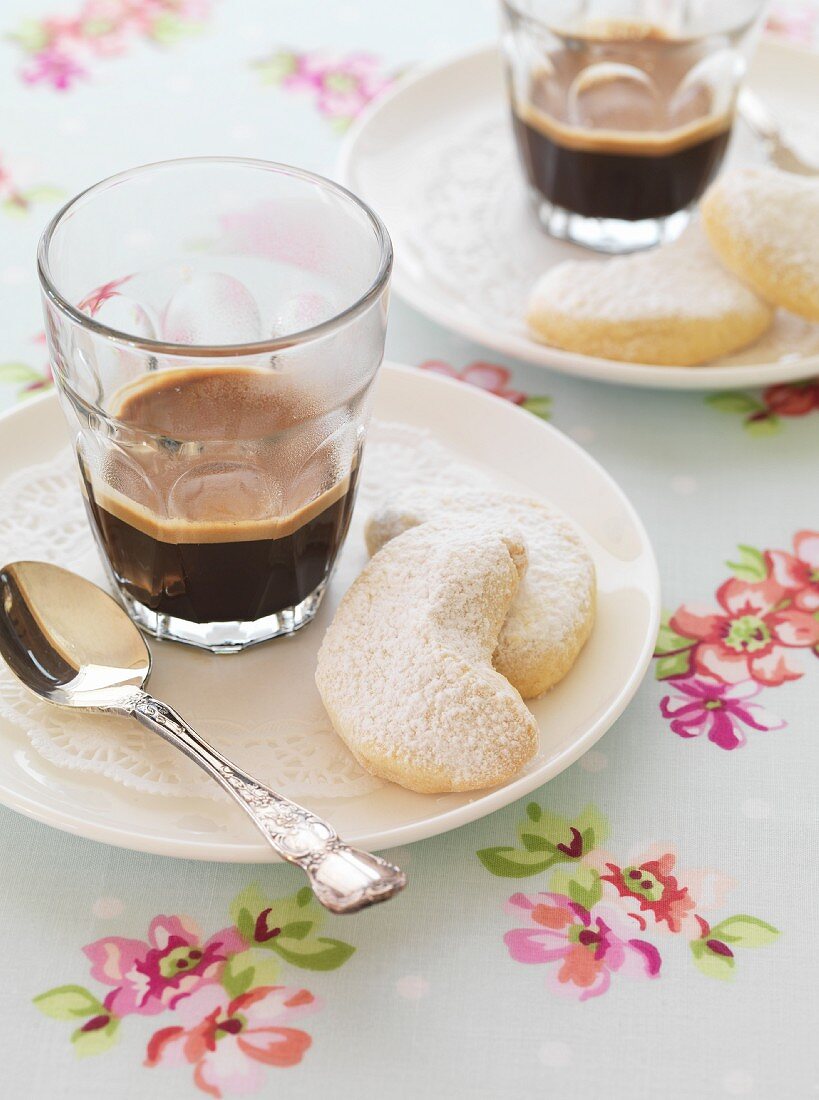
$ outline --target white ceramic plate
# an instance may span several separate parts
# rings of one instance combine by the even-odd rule
[[[375,417],[424,429],[466,462],[493,473],[510,486],[547,497],[577,522],[587,539],[599,576],[599,612],[592,636],[572,672],[552,693],[532,705],[542,733],[540,752],[517,779],[504,787],[471,794],[421,796],[387,783],[370,794],[309,800],[310,808],[331,819],[344,838],[363,847],[382,849],[432,836],[481,817],[530,792],[568,767],[605,733],[635,693],[650,660],[659,618],[659,583],[655,559],[644,528],[626,497],[605,471],[572,441],[535,417],[499,399],[462,384],[407,368],[385,366],[378,383]],[[92,839],[164,855],[226,861],[270,861],[273,854],[235,806],[207,799],[138,794],[111,780],[56,768],[33,750],[21,730],[0,717],[0,802],[40,821]],[[295,637],[252,649],[238,656],[215,656],[168,643],[150,642],[155,661],[150,689],[177,708],[224,752],[231,754],[230,729],[258,727],[284,711],[298,721],[302,709],[307,718],[320,704],[312,679],[317,647],[341,594],[335,582],[315,622]],[[0,483],[16,471],[51,458],[64,446],[65,431],[55,396],[49,394],[0,417]],[[363,513],[359,504],[337,578],[352,575],[366,561],[361,536]],[[129,720],[110,718],[111,739],[126,735]],[[257,691],[237,690],[250,677]],[[238,761],[252,770],[252,758]]]
[[[702,368],[686,368],[623,363],[570,353],[538,344],[529,337],[520,316],[529,291],[538,275],[560,261],[594,255],[574,245],[549,239],[540,229],[526,199],[513,147],[498,49],[492,46],[412,75],[371,107],[347,135],[338,168],[341,181],[375,208],[387,224],[395,245],[394,288],[407,302],[437,322],[500,353],[569,374],[628,385],[676,389],[719,389],[801,379],[819,372],[819,327],[781,313],[771,331],[751,348]],[[819,84],[819,59],[812,54],[771,42],[761,43],[749,82],[786,125],[786,133],[819,163],[819,115],[807,90]],[[729,154],[729,163],[760,161],[762,156],[748,132],[738,124]]]

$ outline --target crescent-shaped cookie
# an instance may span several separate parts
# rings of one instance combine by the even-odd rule
[[[797,314],[810,321],[819,321],[819,178],[802,176],[769,167],[745,167],[726,173],[711,186],[702,203],[702,221],[711,245],[723,263],[769,302]]]
[[[724,268],[711,250],[700,227],[691,228],[675,243],[635,255],[598,260],[568,261],[557,265],[539,279],[529,301],[526,317],[533,338],[576,353],[614,360],[659,365],[696,366],[739,350],[759,338],[771,325],[774,311],[747,286]]]
[[[469,490],[456,492],[425,489],[403,491],[369,518],[365,531],[368,550],[373,553],[402,532],[421,523],[476,523],[493,526],[499,530],[518,529],[525,539],[529,564],[500,632],[494,656],[494,666],[526,699],[540,696],[561,680],[571,668],[590,634],[594,620],[596,597],[594,565],[575,526],[543,501],[500,491]]]
[[[333,726],[365,769],[417,792],[434,793],[479,789],[509,781],[538,748],[538,725],[516,690],[491,666],[498,635],[525,568],[526,552],[522,537],[514,531],[425,525],[405,532],[376,553],[342,599],[319,652],[316,682]]]

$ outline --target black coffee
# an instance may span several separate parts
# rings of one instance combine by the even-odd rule
[[[636,221],[670,215],[695,203],[716,175],[723,158],[729,138],[729,130],[724,130],[702,140],[668,152],[648,154],[635,145],[622,147],[619,152],[567,147],[513,115],[522,160],[530,182],[548,202],[584,216]]]
[[[582,216],[636,221],[667,216],[694,204],[718,172],[730,137],[730,118],[713,113],[715,91],[706,82],[686,78],[705,55],[702,43],[670,39],[652,28],[631,28],[629,32],[618,26],[590,38],[576,37],[550,57],[550,69],[533,76],[526,100],[513,101],[513,124],[521,162],[530,185],[548,202]]]
[[[323,455],[322,436],[329,426],[309,418],[310,403],[297,395],[284,396],[272,371],[204,369],[156,373],[124,393],[115,410],[118,418],[166,439],[155,446],[132,442],[107,458],[101,475],[83,471],[89,512],[101,544],[119,583],[135,599],[153,611],[198,623],[255,620],[300,604],[326,579],[347,532],[355,496],[357,460],[344,471],[336,468],[332,447]]]

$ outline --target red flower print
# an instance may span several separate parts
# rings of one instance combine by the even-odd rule
[[[507,911],[516,915],[525,914],[530,923],[529,927],[514,929],[506,934],[504,941],[512,958],[521,963],[559,963],[549,973],[548,983],[554,991],[584,1000],[603,994],[609,988],[612,972],[633,978],[657,978],[662,962],[657,949],[647,941],[631,938],[633,928],[627,915],[615,907],[599,904],[588,910],[561,894],[544,892],[533,895],[515,894],[508,900]]]
[[[82,949],[92,963],[91,976],[105,984],[116,988],[105,1001],[106,1008],[120,1017],[133,1013],[152,1015],[177,1006],[179,1002],[204,984],[215,982],[219,977],[229,956],[245,949],[245,943],[235,928],[226,928],[203,942],[199,929],[189,918],[158,916],[151,922],[146,942],[117,936],[103,938]]]
[[[786,722],[771,715],[759,705],[748,701],[762,690],[761,685],[751,679],[734,685],[721,683],[711,678],[691,678],[673,681],[676,694],[663,697],[659,706],[663,717],[670,719],[671,730],[680,737],[691,739],[706,733],[708,740],[725,750],[733,750],[746,744],[745,730],[764,731],[784,728]]]
[[[766,556],[771,575],[792,598],[794,607],[810,614],[815,614],[819,609],[819,532],[807,531],[798,531],[793,540],[794,551],[792,555],[785,551],[775,550],[767,552]]]
[[[782,606],[789,592],[771,576],[764,581],[749,582],[733,578],[724,583],[715,594],[720,607],[717,611],[682,605],[670,620],[670,626],[677,633],[698,642],[693,652],[693,667],[699,674],[712,677],[724,683],[735,684],[751,678],[767,686],[778,686],[788,680],[797,679],[804,673],[792,650],[812,647],[819,643],[819,621],[802,610]]]
[[[312,1040],[307,1033],[288,1025],[306,1013],[316,1011],[320,1006],[312,994],[306,990],[272,986],[259,986],[233,999],[220,986],[211,985],[203,988],[180,1004],[175,1014],[182,1024],[157,1031],[148,1042],[146,1066],[190,1064],[194,1066],[194,1083],[203,1092],[218,1099],[224,1095],[256,1093],[264,1086],[265,1067],[290,1067],[301,1061]]]
[[[814,410],[819,408],[819,380],[813,379],[806,382],[777,384],[764,390],[763,395],[763,401],[770,414],[792,417],[799,417],[807,415]]]
[[[665,922],[671,932],[677,933],[681,931],[683,921],[689,913],[693,912],[695,905],[685,886],[681,886],[671,872],[676,861],[673,853],[667,853],[656,859],[648,860],[638,865],[629,865],[622,868],[613,863],[606,863],[607,874],[601,874],[601,881],[611,883],[621,897],[632,899],[642,912],[652,912],[656,923]]]
[[[472,362],[460,371],[442,360],[429,360],[420,364],[420,369],[462,381],[516,404],[523,404],[527,398],[526,394],[509,386],[511,375],[509,370],[499,365],[481,361]]]

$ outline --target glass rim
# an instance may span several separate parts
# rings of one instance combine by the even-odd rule
[[[501,6],[518,18],[548,31],[567,33],[571,33],[569,28],[554,25],[542,14],[536,14],[527,8],[532,6],[532,0],[500,0]],[[753,11],[744,19],[727,19],[721,23],[716,31],[710,30],[693,33],[686,37],[683,33],[681,37],[687,41],[703,38],[714,33],[725,33],[732,30],[746,30],[750,29],[767,6],[767,0],[749,0]],[[621,21],[614,18],[614,22]]]
[[[362,313],[384,290],[389,280],[393,264],[393,246],[385,224],[369,205],[344,186],[319,174],[284,163],[255,158],[224,156],[198,156],[162,160],[140,165],[106,177],[84,189],[67,201],[49,221],[40,238],[37,250],[37,270],[42,291],[50,303],[72,322],[105,339],[153,354],[186,358],[208,357],[215,358],[241,357],[268,354],[301,345],[328,335]],[[50,270],[49,249],[55,233],[64,220],[83,199],[104,188],[121,183],[139,174],[172,167],[223,164],[268,171],[314,184],[335,194],[355,206],[365,217],[374,231],[379,249],[378,269],[367,289],[346,308],[324,321],[284,336],[249,343],[227,344],[183,344],[137,336],[101,323],[69,302],[58,288]]]

